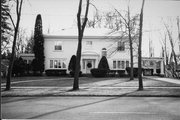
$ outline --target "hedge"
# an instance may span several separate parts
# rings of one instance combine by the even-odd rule
[[[46,75],[49,76],[61,76],[62,74],[62,76],[66,75],[66,71],[68,70],[64,69],[58,70],[50,69],[49,70],[45,70]]]
[[[138,68],[133,68],[134,77],[138,77]],[[130,76],[130,72],[131,68],[129,67],[127,67],[126,70],[129,76]],[[142,67],[142,74],[144,70]]]
[[[118,74],[120,77],[124,77],[125,75],[125,70],[117,70]]]
[[[94,68],[95,69],[91,69],[91,73],[93,77],[105,77],[108,71],[109,70],[104,69],[100,69]]]

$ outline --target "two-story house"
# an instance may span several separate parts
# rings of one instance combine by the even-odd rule
[[[117,34],[115,35],[111,35],[109,34],[110,30],[98,29],[85,29],[84,34],[84,36],[82,42],[82,46],[81,67],[81,71],[84,73],[90,73],[90,69],[94,68],[98,68],[97,67],[102,56],[106,56],[111,70],[125,70],[125,68],[130,66],[130,59],[129,46],[127,40],[127,39],[120,38]],[[68,69],[69,62],[72,56],[72,55],[76,55],[78,40],[78,34],[77,29],[71,29],[69,30],[63,30],[57,34],[54,34],[44,35],[44,42],[45,64],[45,70],[52,69]],[[137,62],[137,59],[133,60]]]

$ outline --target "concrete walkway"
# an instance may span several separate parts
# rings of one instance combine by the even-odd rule
[[[180,84],[180,79],[168,78],[155,76],[151,76],[149,77],[145,76],[145,78],[156,80],[167,82],[171,83]]]

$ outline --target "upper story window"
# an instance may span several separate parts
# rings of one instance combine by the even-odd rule
[[[93,45],[92,41],[86,41],[86,48],[92,48],[92,43]]]
[[[86,45],[88,46],[92,46],[92,41],[86,41]]]
[[[117,50],[120,51],[124,51],[125,49],[125,43],[121,41],[118,41],[118,45]]]
[[[62,42],[58,41],[59,42],[55,42],[54,50],[56,50],[61,51],[62,49]]]

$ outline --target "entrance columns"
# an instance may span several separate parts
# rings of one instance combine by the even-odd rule
[[[156,69],[156,61],[154,61],[153,64],[153,75],[156,75],[157,74]]]
[[[161,71],[160,69],[161,73],[159,74],[164,75],[164,67],[163,60],[161,60]]]

